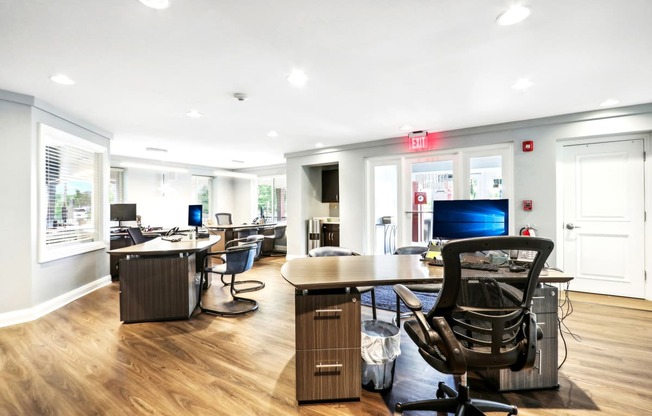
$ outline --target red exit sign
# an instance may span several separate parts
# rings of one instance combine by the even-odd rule
[[[428,141],[428,133],[425,131],[418,131],[409,133],[408,138],[408,151],[420,151],[429,150],[430,148]]]

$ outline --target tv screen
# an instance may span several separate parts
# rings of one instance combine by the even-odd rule
[[[456,239],[476,237],[509,235],[509,203],[508,199],[483,199],[479,200],[433,200],[433,239]]]
[[[137,205],[132,203],[118,203],[116,204],[111,204],[110,209],[110,219],[113,221],[136,221],[137,213]]]
[[[190,205],[188,213],[188,226],[201,227],[202,225],[202,205]]]

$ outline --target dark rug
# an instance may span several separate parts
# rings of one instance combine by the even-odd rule
[[[385,310],[396,311],[396,300],[397,296],[393,290],[392,286],[376,286],[375,288],[376,308]],[[430,310],[434,304],[438,294],[413,292],[421,301],[423,306],[423,310],[426,311]],[[371,296],[370,291],[362,294],[361,299],[362,305],[367,306],[371,306]],[[401,301],[401,312],[409,312],[409,310]]]

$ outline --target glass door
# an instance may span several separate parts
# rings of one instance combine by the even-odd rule
[[[396,247],[397,218],[399,210],[398,205],[398,195],[400,164],[399,160],[370,162],[367,167],[369,180],[367,189],[370,189],[368,201],[368,212],[367,253],[372,254],[393,254]]]

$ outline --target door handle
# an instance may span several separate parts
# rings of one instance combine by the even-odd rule
[[[571,230],[577,228],[581,228],[581,226],[577,226],[572,223],[567,223],[566,226],[567,229]]]

